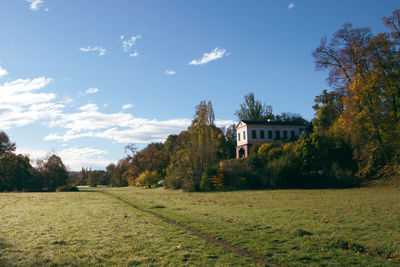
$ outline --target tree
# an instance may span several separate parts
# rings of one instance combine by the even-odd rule
[[[54,154],[53,154],[48,157],[47,161],[41,163],[39,168],[42,174],[44,187],[49,191],[55,191],[57,187],[64,185],[65,185],[68,178],[68,173],[60,157]]]
[[[244,120],[263,121],[268,119],[272,119],[274,117],[272,113],[272,108],[270,105],[266,105],[257,100],[256,101],[253,93],[250,93],[244,97],[244,101],[245,102],[240,105],[240,109],[235,112],[235,114],[238,118],[240,120]]]
[[[77,184],[83,185],[87,185],[88,176],[88,172],[89,172],[87,168],[88,167],[82,167],[82,168],[78,175],[78,179]]]
[[[124,175],[131,186],[136,184],[135,180],[139,177],[140,174],[146,171],[156,171],[160,177],[165,177],[166,169],[168,165],[168,156],[166,152],[162,143],[150,143],[147,147],[140,151],[130,158],[128,169]]]
[[[313,121],[314,131],[324,131],[330,129],[337,120],[343,111],[343,101],[341,95],[334,91],[329,92],[325,89],[322,94],[315,97],[314,101],[315,105],[314,104],[313,108],[316,112]]]
[[[216,167],[218,160],[226,154],[224,148],[226,141],[223,132],[214,125],[215,116],[211,102],[201,101],[195,110],[195,115],[191,125],[188,130],[181,133],[176,139],[173,150],[175,155],[171,157],[170,164],[168,170],[167,181],[173,181],[173,187],[182,186],[183,189],[189,191],[198,191],[202,189],[202,185],[208,184],[207,170],[211,168]]]
[[[237,139],[236,126],[235,124],[231,124],[226,130],[225,134],[226,144],[228,148],[228,153],[227,158],[235,158],[236,156],[236,149]]]
[[[396,41],[399,46],[400,42],[400,9],[398,9],[392,12],[392,16],[388,17],[384,17],[383,20],[384,24],[391,30],[391,34],[392,38]]]
[[[150,171],[147,170],[141,174],[136,180],[136,186],[138,186],[147,188],[151,188],[152,186],[157,184],[157,183],[161,178],[159,174],[155,171],[150,172]]]
[[[113,164],[108,166],[106,170],[110,170],[111,174],[110,186],[119,187],[127,186],[128,182],[125,175],[123,174],[128,170],[130,157],[129,157],[119,161],[117,165]]]
[[[14,153],[16,147],[15,143],[10,142],[8,135],[5,132],[1,131],[0,134],[0,158],[8,154]]]
[[[358,160],[361,173],[365,175],[370,175],[388,166],[396,165],[399,160],[400,120],[399,112],[400,108],[400,55],[398,42],[399,16],[400,12],[394,12],[392,17],[385,19],[385,23],[393,30],[391,34],[381,33],[374,36],[369,28],[355,28],[350,24],[346,24],[334,34],[329,43],[326,37],[322,39],[321,44],[313,53],[317,70],[329,70],[328,79],[329,83],[333,86],[335,94],[334,102],[318,107],[319,120],[315,121],[325,129],[331,125],[340,128],[345,138],[351,145],[354,151],[354,156]],[[335,123],[324,123],[324,118],[330,121],[337,116]]]
[[[104,184],[104,174],[105,172],[101,170],[90,170],[88,174],[88,178],[87,183],[90,187],[95,187],[100,184]]]
[[[10,154],[6,154],[0,158],[0,191],[15,191],[13,190],[22,191],[40,191],[41,187],[40,181],[36,180],[35,169],[30,165],[30,160],[27,156]]]

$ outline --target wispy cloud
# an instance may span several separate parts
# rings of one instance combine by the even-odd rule
[[[98,88],[94,87],[93,88],[89,88],[86,90],[86,94],[94,94],[98,92],[100,90]]]
[[[60,156],[63,162],[70,170],[79,171],[82,167],[103,168],[109,164],[115,162],[114,161],[105,157],[109,154],[107,151],[100,149],[88,147],[76,147],[64,149],[60,151],[55,151],[51,152],[46,150],[34,149],[27,147],[17,147],[16,152],[20,154],[29,155],[31,160],[43,159],[50,153],[55,153]]]
[[[127,39],[122,35],[120,38],[122,41],[122,47],[124,51],[124,52],[128,52],[135,44],[137,40],[142,38],[143,37],[139,34],[135,36],[133,36]]]
[[[215,49],[208,53],[204,53],[202,58],[200,59],[194,59],[188,64],[191,65],[201,65],[209,63],[211,61],[216,60],[225,56],[229,55],[226,50],[227,49],[219,48],[215,48]]]
[[[34,11],[35,11],[39,10],[42,4],[43,4],[43,0],[27,0],[28,3],[30,3],[30,9]]]
[[[62,159],[69,168],[73,170],[78,170],[82,167],[86,167],[103,168],[110,163],[115,162],[109,159],[105,158],[105,155],[110,154],[106,151],[101,149],[92,148],[88,147],[82,147],[80,148],[75,147],[62,150],[58,153]]]
[[[0,78],[8,74],[7,70],[3,68],[0,66]]]
[[[90,103],[79,108],[78,112],[66,114],[59,114],[59,116],[48,124],[49,127],[59,127],[66,130],[63,134],[51,133],[45,137],[45,141],[58,140],[63,140],[64,142],[85,137],[90,137],[106,139],[119,143],[131,143],[129,142],[139,143],[160,142],[165,140],[169,134],[176,134],[185,129],[190,125],[191,120],[187,119],[174,119],[163,121],[140,118],[133,117],[131,114],[122,112],[108,114],[100,112],[97,105]]]
[[[79,51],[85,52],[89,52],[94,51],[98,52],[98,55],[101,56],[105,55],[107,51],[107,50],[99,46],[95,46],[95,47],[88,46],[88,47],[79,48]]]
[[[52,79],[43,77],[33,79],[19,79],[0,85],[0,129],[8,129],[14,126],[21,126],[29,124],[45,118],[50,119],[60,114],[64,105],[50,102],[57,97],[54,93],[37,92],[52,82]]]
[[[135,57],[139,56],[139,53],[135,50],[132,54],[131,52],[129,56],[131,57]]]
[[[166,70],[165,73],[167,75],[174,75],[177,73],[173,70]]]
[[[288,6],[288,9],[293,9],[295,6],[295,2],[290,2]]]
[[[122,108],[124,110],[132,108],[134,105],[132,104],[125,104],[127,105],[123,105]]]

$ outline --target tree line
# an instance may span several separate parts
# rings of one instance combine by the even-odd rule
[[[36,167],[33,167],[28,156],[15,153],[16,148],[16,144],[10,141],[8,135],[4,132],[0,132],[0,192],[5,191],[54,191],[61,188],[67,183],[68,173],[60,157],[54,154],[50,155],[44,160],[39,160]]]

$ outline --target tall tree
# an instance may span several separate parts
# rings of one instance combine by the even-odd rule
[[[391,34],[381,33],[374,36],[369,28],[355,28],[350,24],[346,24],[334,34],[329,43],[326,37],[322,39],[321,44],[313,53],[317,69],[329,71],[328,80],[335,90],[335,100],[343,101],[336,106],[343,106],[343,110],[334,110],[339,112],[335,125],[341,127],[345,137],[351,144],[354,150],[354,156],[359,160],[361,173],[370,174],[386,166],[393,165],[399,159],[400,121],[399,115],[400,89],[399,47],[395,37],[397,33],[400,12],[396,12],[391,18],[384,20],[394,30]],[[327,106],[322,105],[317,112],[323,115]]]
[[[15,143],[12,143],[9,139],[8,135],[5,132],[1,131],[0,134],[0,158],[6,155],[14,152],[16,148]]]
[[[272,119],[274,117],[272,113],[272,108],[270,105],[266,105],[258,100],[255,100],[254,93],[250,93],[244,97],[244,102],[240,105],[240,109],[235,112],[235,114],[238,118],[240,120],[244,120],[263,121],[268,119]]]
[[[187,131],[181,133],[177,138],[173,138],[175,143],[172,147],[175,155],[170,158],[170,165],[168,169],[169,176],[167,180],[170,178],[179,180],[178,184],[185,190],[190,191],[198,191],[204,188],[208,181],[207,173],[210,168],[215,168],[219,159],[230,153],[224,149],[226,142],[225,136],[221,130],[214,125],[215,116],[211,102],[201,101],[196,108],[195,115],[191,125]],[[171,174],[176,176],[172,178]],[[168,147],[171,147],[169,143]]]

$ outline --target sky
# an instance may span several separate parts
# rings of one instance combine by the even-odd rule
[[[95,169],[104,169],[109,163],[116,162],[125,156],[124,147],[131,142],[142,148],[152,142],[163,142],[169,134],[178,134],[190,125],[197,105],[203,100],[212,101],[217,125],[224,126],[237,122],[235,114],[246,94],[253,92],[256,99],[272,106],[274,115],[284,112],[298,113],[309,120],[315,115],[312,108],[314,97],[329,87],[326,81],[327,73],[316,71],[312,54],[323,36],[329,37],[345,23],[349,22],[356,26],[369,26],[374,33],[386,31],[381,18],[389,15],[400,6],[398,0],[334,0],[298,0],[292,1],[272,0],[86,0],[0,0],[0,131],[5,131],[17,146],[17,153],[27,154],[33,159],[42,159],[51,152],[59,155],[69,170],[80,170],[82,166]]]

